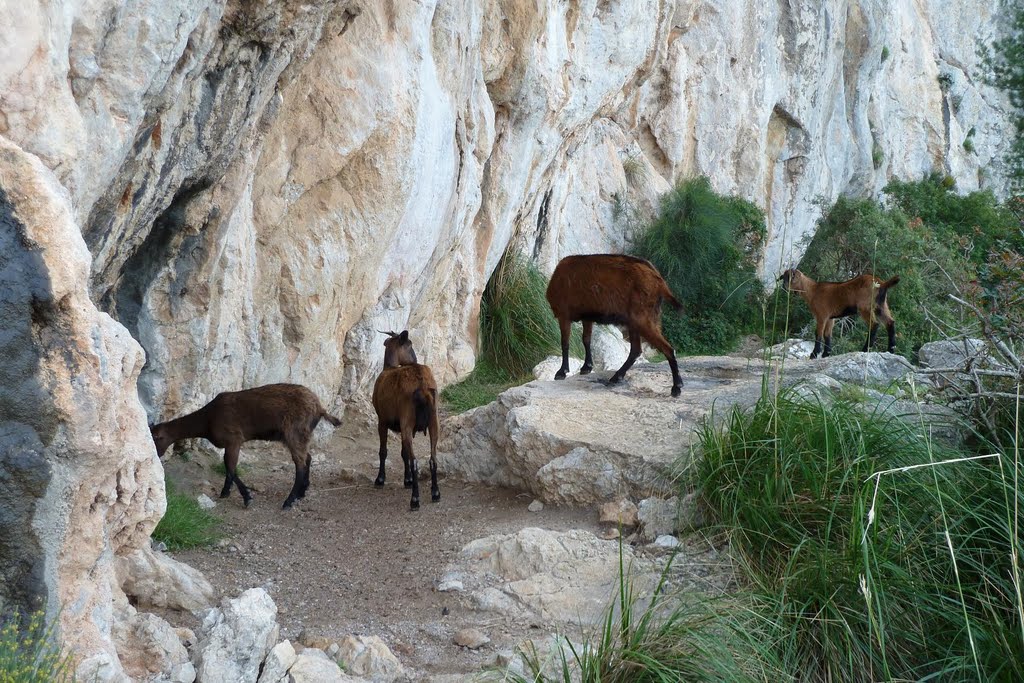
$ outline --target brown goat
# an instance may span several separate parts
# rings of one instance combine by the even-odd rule
[[[859,314],[869,327],[869,334],[863,348],[865,352],[874,345],[879,323],[885,324],[888,336],[888,352],[893,353],[895,349],[895,323],[887,302],[887,291],[901,280],[898,275],[884,282],[871,274],[863,274],[844,282],[817,282],[796,269],[788,269],[779,278],[788,291],[797,293],[807,302],[816,321],[815,345],[810,358],[815,358],[821,353],[822,357],[830,356],[832,332],[835,320]]]
[[[642,338],[665,355],[670,365],[673,383],[671,393],[674,398],[680,395],[682,384],[673,348],[661,333],[661,302],[666,301],[679,311],[682,307],[656,268],[646,260],[624,255],[597,254],[567,256],[560,261],[552,274],[546,296],[561,329],[562,364],[554,379],[564,379],[569,370],[568,350],[572,322],[582,321],[585,358],[580,374],[592,372],[591,336],[594,323],[618,325],[627,327],[631,346],[627,360],[610,379],[611,383],[619,383],[640,354]]]
[[[387,455],[388,429],[400,434],[402,445],[401,453],[404,464],[404,487],[412,489],[411,510],[419,509],[419,489],[416,460],[413,450],[413,438],[416,432],[429,433],[430,447],[431,501],[436,502],[441,499],[437,481],[436,447],[439,433],[437,410],[437,386],[429,367],[417,363],[417,359],[407,331],[399,333],[387,332],[388,338],[384,343],[385,349],[384,368],[375,382],[372,400],[378,419],[378,430],[380,442],[378,474],[374,485],[381,488],[385,483],[385,463]]]
[[[314,430],[322,417],[337,428],[342,421],[327,413],[315,394],[303,386],[292,384],[273,384],[240,391],[221,393],[199,410],[173,420],[150,427],[159,458],[163,456],[167,448],[178,440],[199,437],[205,438],[217,448],[224,448],[225,481],[220,497],[225,498],[230,494],[232,483],[236,485],[247,508],[252,498],[251,493],[238,476],[236,471],[241,444],[251,440],[284,442],[296,467],[294,485],[283,505],[284,510],[290,508],[296,499],[303,498],[308,487],[311,457],[307,448]]]

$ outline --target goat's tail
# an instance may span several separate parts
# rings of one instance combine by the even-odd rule
[[[880,283],[876,298],[876,303],[880,305],[885,302],[887,295],[887,290],[900,282],[900,276],[897,275],[886,281]]]
[[[663,300],[667,302],[677,311],[681,311],[683,308],[682,304],[674,295],[666,282],[662,278],[662,291],[660,295]]]
[[[430,390],[425,390],[421,387],[414,390],[412,397],[415,411],[415,417],[414,434],[418,432],[426,434],[431,421],[431,418],[436,408],[435,404],[436,398],[434,392]]]
[[[325,411],[322,411],[321,416],[325,420],[335,427],[339,427],[342,423],[341,419],[329,414]]]

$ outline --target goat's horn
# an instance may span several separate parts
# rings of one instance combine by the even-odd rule
[[[392,337],[396,336],[396,333],[392,331],[389,331],[377,330],[379,333],[388,335],[388,336]]]

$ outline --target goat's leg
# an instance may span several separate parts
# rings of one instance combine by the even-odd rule
[[[229,476],[237,488],[243,499],[244,506],[248,507],[252,499],[252,495],[237,473],[237,469],[239,458],[241,443],[237,444],[229,444],[225,449],[225,467]],[[222,489],[222,497],[224,497],[224,492]]]
[[[889,353],[895,353],[896,346],[895,339],[895,325],[894,320],[891,319],[886,322],[886,328],[888,339],[888,347],[887,349]]]
[[[679,374],[678,366],[673,347],[669,343],[660,332],[658,329],[654,328],[647,331],[645,335],[648,342],[665,355],[669,363],[673,381],[671,392],[671,397],[677,397],[681,394],[681,390],[683,383]]]
[[[560,333],[561,337],[562,361],[562,365],[556,373],[554,379],[559,380],[564,380],[570,369],[569,364],[569,346],[571,330],[571,321],[567,319],[559,318]]]
[[[593,363],[591,349],[591,339],[594,322],[585,320],[581,323],[583,327],[582,338],[585,351],[585,358],[584,363],[580,370],[580,375],[585,375],[590,373],[593,368]]]
[[[411,479],[411,485],[412,493],[410,505],[410,510],[418,510],[420,505],[419,494],[419,489],[415,458],[413,451],[413,430],[412,426],[407,426],[402,429],[402,451],[407,463],[407,471]]]
[[[385,470],[385,464],[387,456],[387,446],[388,430],[386,425],[383,421],[379,421],[378,426],[378,430],[380,443],[379,452],[379,467],[378,474],[373,485],[377,487],[383,487],[386,481]]]
[[[303,485],[306,479],[308,472],[306,465],[306,454],[289,444],[289,448],[295,468],[295,477],[292,489],[288,496],[283,504],[282,509],[290,509],[296,500],[302,497]]]
[[[308,450],[308,444],[304,449],[306,453],[304,475],[304,477],[298,498],[300,499],[304,498],[309,486],[310,482],[311,463],[312,461],[311,455]]]
[[[868,352],[875,344],[877,332],[879,325],[877,321],[872,321],[869,326],[869,332],[868,337],[863,348],[863,352]]]
[[[834,319],[829,319],[826,323],[823,331],[824,347],[822,354],[822,358],[824,358],[832,355],[832,334],[835,322]]]
[[[640,354],[641,350],[641,336],[639,331],[631,326],[629,327],[630,349],[628,357],[624,363],[609,380],[612,384],[617,383],[623,379],[626,373],[633,365]]]
[[[403,482],[404,488],[411,488],[414,486],[415,474],[411,460],[411,435],[408,447],[406,446],[406,442],[404,434],[406,430],[402,430],[402,448],[401,452],[404,468]],[[415,435],[414,430],[410,434]]]
[[[820,321],[816,321],[815,345],[810,356],[811,360],[818,357],[822,350],[823,335],[825,322]]]
[[[229,447],[225,448],[223,462],[226,474],[224,484],[220,494],[221,499],[229,497],[234,481],[234,473],[238,458],[237,449],[233,457],[233,464],[229,467]]]
[[[438,502],[440,499],[440,493],[437,481],[436,447],[439,434],[439,428],[435,402],[435,406],[432,412],[429,424],[429,433],[431,454],[430,459],[431,489],[431,498],[432,502]]]

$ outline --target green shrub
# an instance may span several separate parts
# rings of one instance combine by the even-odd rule
[[[708,421],[699,433],[701,455],[693,476],[713,518],[721,525],[756,597],[756,608],[772,629],[767,639],[786,669],[802,680],[850,681],[912,679],[1007,681],[1024,680],[1024,622],[1019,584],[1024,556],[1015,511],[1024,501],[1013,468],[1021,466],[1014,458],[952,462],[963,455],[921,436],[925,431],[889,414],[867,411],[863,405],[838,399],[828,404],[800,400],[787,392],[775,397],[765,394],[750,412],[733,409],[719,426]]]
[[[526,379],[512,377],[506,372],[493,366],[489,361],[482,359],[477,362],[471,374],[462,381],[448,386],[442,391],[441,397],[449,411],[456,413],[461,413],[476,407],[488,404],[496,399],[498,395],[507,389],[518,384],[517,379]]]
[[[890,51],[888,46],[883,46],[881,52],[881,57],[880,62],[884,62],[888,59],[890,55]]]
[[[194,497],[177,493],[169,480],[165,479],[167,505],[165,514],[154,530],[152,536],[155,540],[165,543],[169,550],[181,550],[214,544],[221,536],[219,529],[222,522],[221,517],[201,508]]]
[[[880,169],[884,161],[884,152],[880,144],[877,141],[873,143],[872,152],[872,162],[875,169]]]
[[[658,217],[632,239],[632,253],[650,261],[656,266],[684,307],[682,314],[664,306],[662,319],[664,332],[678,354],[712,353],[730,350],[741,335],[751,330],[760,319],[763,290],[756,273],[756,263],[766,232],[763,212],[747,200],[716,194],[705,177],[683,182],[663,197]]]
[[[37,611],[28,616],[27,622],[20,614],[9,615],[0,619],[0,683],[61,683],[74,680],[71,657],[63,651],[56,639],[53,625],[47,625],[44,611]]]

